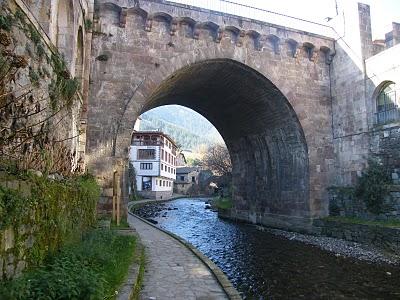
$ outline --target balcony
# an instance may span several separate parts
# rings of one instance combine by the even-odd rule
[[[165,144],[161,141],[147,140],[135,140],[132,142],[132,146],[162,146]]]
[[[375,113],[375,124],[377,125],[381,125],[396,121],[400,121],[400,108],[396,107],[391,109],[382,111]]]

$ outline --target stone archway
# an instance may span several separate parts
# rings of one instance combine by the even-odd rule
[[[275,225],[295,218],[295,223],[301,223],[300,227],[306,227],[309,220],[313,215],[312,207],[310,203],[310,178],[308,149],[306,139],[301,125],[294,110],[286,97],[273,83],[260,73],[242,63],[229,59],[211,59],[193,63],[179,69],[160,82],[156,89],[146,95],[146,85],[140,84],[126,110],[127,117],[132,120],[146,111],[162,105],[177,104],[193,109],[211,121],[222,135],[230,152],[233,164],[233,195],[235,207],[232,217],[254,222],[266,224],[270,221]],[[125,133],[131,134],[133,122],[126,122],[122,119],[114,142],[117,156],[121,157],[130,144],[124,139]]]
[[[302,128],[294,111],[286,98],[275,85],[262,75],[241,63],[226,59],[215,59],[196,63],[180,69],[165,80],[160,85],[147,99],[139,113],[161,105],[176,104],[188,107],[200,113],[212,122],[223,136],[232,157],[233,169],[234,202],[237,213],[253,214],[250,220],[260,222],[264,214],[286,215],[306,217],[310,216],[309,193],[309,167],[307,146]]]
[[[236,217],[267,224],[267,219],[278,219],[276,226],[295,227],[288,224],[294,220],[304,225],[304,221],[314,217],[325,216],[328,211],[328,197],[326,188],[333,183],[334,157],[331,126],[331,104],[329,66],[330,61],[325,47],[332,49],[332,41],[326,38],[280,28],[266,24],[252,31],[253,23],[245,25],[247,29],[241,31],[233,19],[222,26],[222,20],[196,14],[189,9],[172,18],[165,14],[159,15],[161,7],[151,2],[140,8],[125,8],[112,3],[99,4],[95,9],[98,15],[96,28],[104,34],[93,37],[91,80],[88,119],[87,160],[89,168],[97,174],[104,186],[110,187],[111,172],[116,162],[126,159],[134,122],[141,112],[163,104],[174,103],[193,108],[211,121],[224,136],[238,167],[233,171],[242,179],[236,183],[241,192],[236,194]],[[224,109],[217,114],[209,110],[209,106],[217,103]],[[269,200],[261,199],[263,193],[268,194]],[[313,46],[307,53],[304,45]],[[208,107],[201,98],[210,101]],[[254,151],[248,151],[249,144]]]

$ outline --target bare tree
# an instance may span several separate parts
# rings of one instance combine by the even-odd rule
[[[219,144],[209,147],[207,151],[204,155],[202,161],[202,166],[212,171],[216,175],[220,176],[227,175],[231,175],[232,170],[232,166],[228,150],[224,145]]]

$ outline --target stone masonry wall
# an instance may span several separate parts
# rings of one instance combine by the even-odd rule
[[[170,104],[181,104],[197,110],[212,121],[225,138],[233,154],[236,173],[238,203],[243,211],[250,210],[256,215],[284,213],[300,216],[326,215],[328,210],[326,187],[330,185],[334,166],[334,157],[331,136],[331,106],[329,92],[329,65],[332,59],[333,41],[328,38],[266,23],[177,4],[171,5],[161,1],[140,1],[140,7],[129,1],[96,1],[91,78],[92,82],[88,120],[88,151],[91,168],[103,181],[105,187],[109,187],[114,158],[126,158],[134,122],[138,115],[156,106]],[[267,195],[273,195],[269,201]]]
[[[394,185],[389,187],[389,195],[384,199],[383,206],[383,212],[377,215],[369,213],[364,202],[355,197],[350,189],[330,189],[330,216],[354,217],[369,220],[400,220],[400,186]]]
[[[25,4],[12,1],[2,3],[1,17],[8,20],[9,26],[4,25],[1,29],[1,36],[0,47],[2,64],[1,73],[1,127],[0,151],[2,155],[2,165],[7,165],[13,162],[21,169],[34,169],[47,172],[68,175],[78,170],[79,117],[81,106],[81,99],[78,93],[78,81],[72,78],[57,51],[50,42]]]
[[[378,248],[384,249],[399,255],[400,253],[400,228],[391,228],[374,225],[364,225],[358,224],[324,220],[314,220],[313,225],[313,233],[319,235],[342,239],[355,242],[372,245]]]

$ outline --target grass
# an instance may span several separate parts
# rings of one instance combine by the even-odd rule
[[[330,216],[322,219],[329,221],[335,221],[339,222],[355,224],[366,225],[373,225],[393,228],[400,227],[400,220],[392,219],[387,220],[383,221],[378,221],[367,220],[359,218],[353,217],[352,217]]]
[[[139,271],[135,286],[131,297],[130,300],[138,300],[139,298],[139,293],[140,293],[143,282],[144,275],[145,271],[145,254],[144,249],[142,249],[139,259]]]
[[[225,197],[223,198],[214,198],[213,200],[213,204],[216,208],[223,209],[228,209],[232,208],[232,202],[230,198]]]
[[[117,226],[116,221],[111,221],[111,228],[114,229],[128,229],[130,228],[126,218],[124,217],[123,216],[120,220],[120,224],[118,225]]]
[[[91,299],[95,300],[106,299],[114,299],[119,286],[123,283],[128,273],[129,266],[135,259],[136,238],[132,236],[120,235],[112,230],[98,229],[92,231],[84,236],[81,242],[64,247],[61,251],[48,258],[45,264],[38,268],[30,270],[17,279],[0,284],[0,298],[5,300],[12,299]]]

